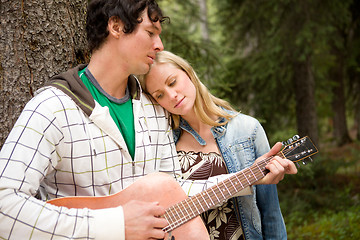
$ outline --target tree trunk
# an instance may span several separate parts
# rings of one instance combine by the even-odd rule
[[[355,124],[354,124],[356,131],[356,140],[359,141],[360,139],[360,109],[359,111],[360,107],[360,104],[358,104],[358,107],[355,111]]]
[[[351,70],[350,73],[349,77],[350,78],[351,98],[352,104],[349,106],[353,107],[354,115],[354,124],[353,128],[355,132],[354,137],[358,142],[360,139],[360,98],[359,94],[360,92],[360,79],[359,75],[356,71]]]
[[[295,88],[296,110],[296,115],[298,132],[300,136],[309,136],[312,140],[316,146],[319,146],[318,127],[316,110],[315,91],[315,83],[313,75],[311,68],[311,64],[309,58],[304,62],[294,62],[294,84]]]
[[[344,87],[344,59],[342,55],[339,51],[335,51],[338,53],[336,55],[338,60],[332,69],[331,73],[331,77],[333,80],[334,85],[332,88],[332,94],[333,92],[332,99],[333,117],[333,121],[334,127],[333,132],[336,144],[340,146],[351,142],[351,138],[350,138],[347,126],[346,115],[345,97],[344,92],[345,92]]]
[[[207,0],[198,0],[199,9],[200,13],[200,25],[201,35],[203,40],[208,41],[210,40],[210,36],[209,32],[208,23],[207,4]]]
[[[0,29],[0,116],[0,147],[3,143],[27,101],[32,97],[34,92],[40,87],[52,76],[65,70],[81,62],[86,62],[89,56],[86,44],[85,23],[85,17],[87,2],[86,0],[44,0],[40,2],[35,0],[20,1],[8,0],[2,0],[0,7],[1,24]]]

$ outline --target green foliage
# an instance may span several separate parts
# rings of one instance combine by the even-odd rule
[[[355,29],[350,27],[353,22],[350,6],[354,1],[350,0],[342,1],[333,0],[327,1],[316,0],[318,1],[271,0],[267,1],[253,0],[213,1],[218,10],[217,14],[218,20],[217,29],[223,29],[222,45],[225,52],[224,63],[228,70],[220,78],[225,79],[231,87],[230,92],[223,89],[221,96],[228,96],[234,104],[248,112],[253,112],[256,117],[267,120],[264,126],[271,135],[279,129],[288,126],[296,126],[295,95],[293,82],[295,62],[302,62],[309,59],[312,66],[312,72],[316,81],[317,113],[322,118],[332,117],[331,100],[331,88],[334,84],[329,76],[330,70],[338,64],[337,53],[333,51],[334,46],[342,52],[350,53],[345,58],[351,60],[353,55],[359,56],[359,48],[352,47],[350,51],[345,42],[350,31]],[[213,87],[222,89],[223,81]]]
[[[360,144],[355,144],[340,148],[333,148],[325,147],[315,159],[313,163],[299,168],[298,175],[286,176],[285,180],[278,184],[279,197],[282,210],[288,231],[288,239],[358,239],[360,235],[360,229],[358,228],[360,221],[359,212],[360,208],[359,189],[360,180],[358,177],[360,163],[358,157],[360,153]]]
[[[360,232],[359,228],[360,224],[360,216],[359,214],[360,210],[360,206],[355,206],[338,213],[332,212],[321,214],[314,213],[312,216],[313,221],[306,224],[302,223],[299,227],[293,226],[296,229],[293,231],[290,230],[288,234],[288,239],[307,240],[307,239],[316,240],[326,240],[345,239],[343,240],[352,239],[360,239]]]
[[[222,64],[217,51],[218,48],[214,42],[202,39],[199,32],[199,27],[200,17],[197,5],[195,5],[196,1],[188,0],[181,1],[175,4],[170,0],[163,0],[158,2],[163,10],[165,15],[170,17],[170,22],[163,24],[163,28],[162,39],[166,50],[170,51],[182,57],[188,61],[196,71],[202,81],[206,83],[208,81],[217,81],[217,70],[223,68]]]

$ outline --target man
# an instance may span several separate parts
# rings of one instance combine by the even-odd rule
[[[167,225],[166,219],[157,217],[164,214],[165,209],[156,202],[130,201],[120,206],[108,209],[90,210],[86,208],[72,209],[54,206],[45,202],[50,199],[67,196],[105,196],[116,193],[126,188],[139,178],[153,172],[163,172],[177,179],[181,173],[174,145],[167,112],[143,95],[137,81],[131,74],[143,74],[147,72],[157,52],[164,48],[160,38],[161,24],[164,18],[156,2],[152,0],[94,0],[89,3],[86,28],[92,56],[88,65],[81,65],[55,77],[43,88],[38,91],[35,96],[25,107],[4,145],[0,154],[0,239],[160,239],[164,237],[163,227]],[[207,183],[201,182],[191,185],[184,183],[183,188],[196,193],[205,188]],[[282,179],[285,170],[269,177],[267,182],[277,182]]]

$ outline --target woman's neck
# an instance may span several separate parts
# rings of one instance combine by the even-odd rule
[[[207,153],[211,152],[215,152],[220,153],[216,143],[211,130],[212,126],[202,122],[194,113],[192,116],[182,116],[183,119],[186,120],[193,130],[197,132],[200,136],[206,143],[205,145],[201,145],[196,139],[196,138],[186,131],[182,131],[182,135],[177,143],[176,148],[178,150],[191,151]]]
[[[185,120],[186,120],[191,127],[201,136],[204,132],[207,133],[213,126],[203,122],[194,112],[193,114],[189,114],[185,116],[180,116]],[[213,116],[209,117],[215,121],[219,118],[217,116],[213,115]]]

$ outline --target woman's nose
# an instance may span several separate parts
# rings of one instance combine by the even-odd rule
[[[176,99],[178,94],[177,93],[175,90],[171,89],[168,90],[168,94],[170,98],[171,99]]]

